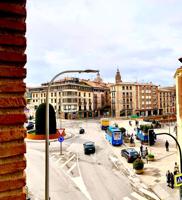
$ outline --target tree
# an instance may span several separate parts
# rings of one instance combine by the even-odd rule
[[[45,115],[46,109],[46,103],[41,103],[43,104],[40,104],[36,111],[35,128],[35,132],[40,135],[45,134],[46,131],[45,130],[46,119]],[[53,107],[50,103],[49,105],[49,134],[55,134],[56,132],[56,121],[55,112]]]

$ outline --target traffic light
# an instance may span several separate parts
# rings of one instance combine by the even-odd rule
[[[155,144],[156,136],[156,135],[153,129],[152,129],[150,130],[149,131],[149,139],[148,137],[149,141],[149,145],[151,146]]]

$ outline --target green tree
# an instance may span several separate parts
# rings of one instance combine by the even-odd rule
[[[46,119],[45,115],[46,111],[46,103],[41,103],[43,104],[40,104],[36,111],[35,128],[36,135],[37,134],[45,134],[46,131],[45,130]],[[55,112],[53,107],[50,103],[49,105],[49,134],[55,134],[56,132],[56,121]]]

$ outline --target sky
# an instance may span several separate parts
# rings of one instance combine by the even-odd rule
[[[133,82],[137,81],[143,83],[151,82],[157,85],[164,86],[170,86],[175,84],[174,75],[177,68],[181,66],[178,58],[182,57],[182,1],[180,0],[52,0],[32,0],[27,2],[27,30],[26,34],[27,42],[27,47],[26,51],[27,57],[27,77],[25,80],[27,86],[38,86],[42,83],[48,82],[57,74],[65,70],[74,70],[95,69],[100,70],[100,75],[104,82],[109,82],[114,83],[117,69],[120,70],[122,81]],[[70,76],[81,78],[95,79],[96,74],[83,74],[66,74],[61,77]]]

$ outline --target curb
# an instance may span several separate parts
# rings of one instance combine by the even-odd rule
[[[26,142],[39,143],[43,143],[46,141],[44,140],[34,140],[26,138],[25,139]],[[64,140],[67,140],[73,137],[73,134],[69,133],[67,133],[65,138],[64,136]],[[54,142],[58,141],[58,139],[49,139],[50,142]],[[68,136],[67,137],[67,135],[68,135]]]
[[[134,191],[143,196],[147,199],[150,200],[161,200],[161,199],[153,190],[143,183],[139,177],[137,177],[133,170],[129,168],[126,168],[124,164],[120,160],[114,152],[113,154],[109,156],[109,160],[111,160],[111,161],[117,169],[121,169],[121,165],[123,167],[122,170],[123,168],[122,172],[127,176],[128,176],[129,181]]]

